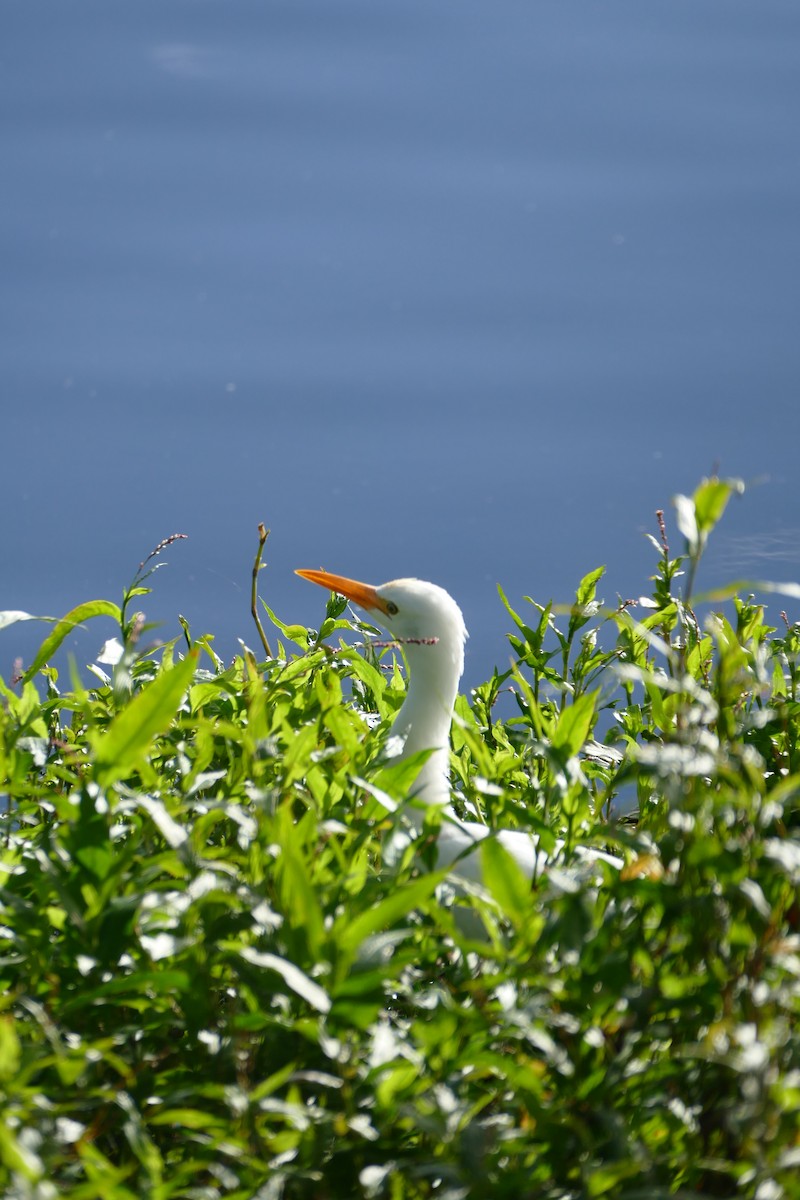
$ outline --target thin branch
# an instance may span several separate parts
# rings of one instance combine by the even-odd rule
[[[253,567],[252,576],[251,603],[251,612],[267,657],[272,658],[272,651],[259,616],[257,607],[258,599],[257,589],[258,575],[263,566],[262,559],[265,544],[270,532],[262,522],[258,524],[259,537],[259,544]]]
[[[372,640],[368,643],[356,643],[356,646],[368,645],[377,648],[400,648],[404,645],[436,645],[439,641],[439,637],[427,637],[423,638],[407,637],[403,637],[390,640]]]

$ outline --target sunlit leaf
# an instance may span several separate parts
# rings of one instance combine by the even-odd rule
[[[113,720],[107,731],[90,733],[94,751],[95,778],[104,786],[126,775],[137,766],[156,735],[166,729],[172,720],[193,676],[199,652],[193,651],[169,670],[162,671],[151,684],[141,690]]]
[[[285,636],[298,645],[304,648],[308,645],[308,631],[304,626],[297,624],[287,624],[281,621],[262,598],[261,603],[270,620]]]
[[[515,925],[519,926],[530,912],[531,889],[530,882],[511,855],[503,846],[497,838],[487,837],[481,842],[480,853],[484,881],[488,890],[503,912]]]
[[[552,745],[568,755],[574,755],[584,746],[593,725],[597,698],[595,693],[585,693],[561,711],[552,734]]]
[[[121,615],[119,607],[111,602],[102,600],[96,600],[83,603],[75,607],[61,619],[39,648],[24,676],[26,680],[31,679],[42,666],[47,663],[60,646],[66,637],[84,622],[99,616],[107,616],[120,625]]]
[[[9,610],[0,612],[0,630],[17,622],[22,622],[32,620],[43,620],[47,621],[54,620],[54,618],[44,617],[39,617],[22,611]]]
[[[317,984],[292,963],[272,954],[261,952],[246,946],[239,952],[243,958],[256,967],[278,973],[292,990],[318,1011],[324,1013],[328,1012],[331,1006],[330,998],[321,986]]]
[[[697,526],[702,533],[707,534],[717,523],[723,514],[731,495],[744,493],[744,483],[738,479],[723,480],[716,478],[704,479],[696,490],[693,496]]]
[[[163,803],[151,797],[141,794],[137,799],[137,804],[147,812],[169,845],[174,848],[180,847],[188,839],[188,833],[171,817]]]
[[[693,499],[682,494],[678,494],[673,497],[673,502],[676,512],[676,520],[679,530],[686,539],[690,553],[695,553],[699,543],[699,531],[695,504]]]
[[[13,1018],[9,1016],[1,1016],[0,1021],[0,1080],[6,1081],[13,1078],[19,1069],[20,1061],[20,1045]]]
[[[353,919],[340,918],[334,930],[336,941],[342,948],[352,953],[372,934],[388,928],[398,920],[406,916],[431,897],[448,872],[442,869],[423,876],[415,881],[406,883],[396,888],[375,906],[361,913]]]

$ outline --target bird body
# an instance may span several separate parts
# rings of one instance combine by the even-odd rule
[[[465,642],[468,635],[460,608],[443,588],[414,579],[403,579],[383,585],[376,590],[388,607],[395,606],[397,611],[388,613],[386,624],[404,648],[409,673],[406,698],[390,729],[390,738],[397,738],[401,746],[400,757],[405,758],[423,751],[431,752],[418,774],[412,795],[426,804],[450,808],[449,765],[450,730],[459,681],[463,672]]]
[[[399,579],[375,587],[325,571],[297,570],[305,578],[339,593],[363,607],[402,644],[409,672],[406,698],[391,727],[390,737],[399,739],[402,759],[423,751],[431,751],[414,783],[412,798],[442,809],[443,819],[437,837],[437,865],[451,868],[451,876],[473,883],[483,883],[479,846],[484,839],[494,835],[528,878],[540,873],[549,862],[534,836],[520,830],[502,830],[495,833],[483,824],[460,820],[452,809],[448,770],[450,730],[459,681],[463,672],[467,631],[461,611],[454,599],[440,586],[415,579]],[[599,857],[620,866],[620,859],[586,848],[583,857],[592,861]],[[409,814],[419,830],[424,822],[424,809],[410,805]]]
[[[461,610],[451,596],[438,585],[414,579],[401,579],[375,587],[323,571],[302,570],[297,572],[302,577],[338,592],[363,607],[401,643],[407,660],[409,674],[406,698],[391,727],[390,740],[397,738],[402,748],[399,757],[406,758],[423,751],[431,752],[421,769],[414,786],[413,796],[428,805],[451,806],[448,773],[450,729],[458,686],[464,668],[464,649],[467,633]]]

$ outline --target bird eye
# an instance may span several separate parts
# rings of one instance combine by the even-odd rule
[[[397,604],[390,600],[386,600],[386,611],[388,615],[395,615],[399,612]]]

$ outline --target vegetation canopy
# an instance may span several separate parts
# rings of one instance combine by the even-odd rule
[[[262,647],[223,664],[209,635],[155,643],[136,605],[149,591],[150,558],[117,604],[90,600],[55,623],[30,666],[0,688],[0,1194],[22,1200],[335,1199],[649,1200],[677,1196],[789,1200],[800,1195],[800,879],[799,622],[768,613],[753,595],[777,591],[800,601],[798,585],[739,584],[704,599],[695,593],[698,563],[737,481],[708,479],[675,506],[684,552],[673,556],[661,513],[648,595],[607,607],[599,597],[603,568],[587,573],[566,611],[531,600],[505,605],[513,663],[457,702],[450,758],[457,813],[493,828],[529,829],[553,863],[530,882],[491,836],[480,845],[485,886],[454,888],[436,862],[437,810],[427,810],[420,837],[411,837],[409,790],[421,763],[382,758],[386,731],[405,694],[402,647],[382,642],[333,595],[319,629],[287,624],[254,603]],[[74,625],[99,618],[116,624],[85,681],[62,678],[52,659]],[[277,631],[274,651],[259,622],[261,610]],[[2,612],[0,629],[30,615]]]

